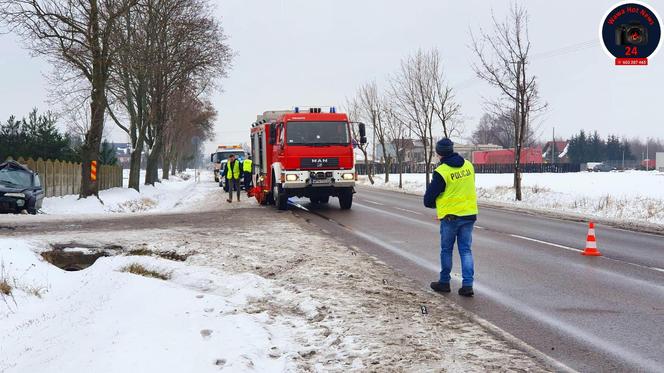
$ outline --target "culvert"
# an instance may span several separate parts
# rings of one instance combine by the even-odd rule
[[[107,257],[113,255],[107,249],[115,250],[122,247],[118,246],[107,247],[101,248],[88,245],[84,245],[73,243],[67,244],[52,244],[52,250],[42,252],[41,255],[46,261],[66,271],[78,271],[86,269],[92,265],[101,257]]]

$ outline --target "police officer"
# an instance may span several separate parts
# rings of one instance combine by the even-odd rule
[[[472,232],[478,211],[475,184],[475,174],[473,165],[458,154],[454,152],[453,143],[450,139],[444,138],[436,143],[436,152],[440,158],[440,164],[433,173],[431,182],[424,196],[424,206],[437,209],[437,217],[440,221],[441,249],[441,268],[439,280],[430,284],[433,290],[439,292],[450,292],[450,274],[452,267],[452,258],[453,248],[456,240],[461,261],[462,273],[462,286],[458,291],[459,295],[470,297],[474,295],[473,290],[474,264],[471,248],[472,240]]]
[[[240,200],[240,178],[241,174],[240,161],[236,159],[234,154],[229,155],[229,156],[224,169],[223,175],[225,175],[228,187],[229,197],[227,200],[229,203],[232,202],[234,187],[237,192],[237,197],[238,203]]]
[[[253,163],[250,155],[248,155],[246,159],[242,162],[243,173],[244,175],[244,185],[245,191],[249,192],[250,189],[252,184],[252,179]]]

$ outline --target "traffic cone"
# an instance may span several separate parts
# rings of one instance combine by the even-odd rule
[[[587,240],[586,247],[582,254],[586,256],[602,256],[598,249],[595,234],[594,223],[590,222],[587,236]]]

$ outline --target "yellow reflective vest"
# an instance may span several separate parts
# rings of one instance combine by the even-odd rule
[[[252,172],[252,166],[253,164],[251,159],[246,159],[242,162],[243,168],[243,172],[250,173]]]
[[[226,165],[227,172],[226,174],[226,178],[230,180],[231,179],[238,179],[240,178],[240,174],[239,161],[235,160],[231,165],[229,160]]]
[[[478,215],[477,200],[475,186],[475,174],[473,165],[467,159],[461,168],[454,168],[444,163],[437,167],[434,172],[439,173],[443,178],[445,182],[445,190],[436,199],[436,207],[438,220],[448,215],[461,216]]]

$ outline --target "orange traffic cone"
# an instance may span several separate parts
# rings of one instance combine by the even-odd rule
[[[586,256],[602,256],[598,249],[595,234],[594,223],[590,222],[587,236],[587,240],[586,247],[582,254]]]

